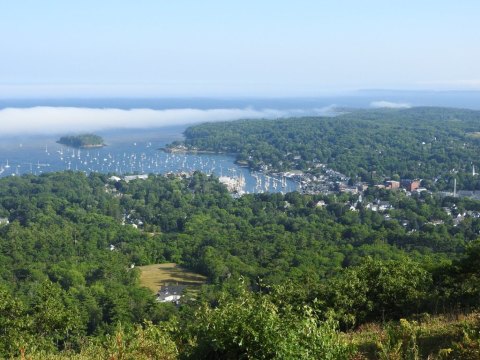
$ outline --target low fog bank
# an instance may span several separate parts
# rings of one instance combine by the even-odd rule
[[[102,131],[116,129],[142,129],[195,124],[205,122],[230,121],[240,119],[273,119],[291,116],[324,115],[331,114],[335,109],[331,106],[317,109],[305,110],[296,109],[288,110],[266,109],[259,110],[251,108],[197,109],[192,108],[159,110],[147,109],[123,109],[111,108],[53,107],[40,106],[27,108],[5,108],[0,110],[0,136],[21,135],[38,135],[72,133]]]
[[[400,109],[404,109],[411,108],[411,106],[409,103],[401,102],[396,102],[381,100],[383,101],[374,101],[370,103],[370,107],[375,108],[383,108]]]

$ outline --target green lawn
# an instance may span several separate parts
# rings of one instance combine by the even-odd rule
[[[174,285],[174,284],[192,286],[198,286],[206,283],[207,279],[205,276],[191,272],[181,267],[174,263],[166,263],[164,264],[156,264],[138,267],[141,271],[140,279],[141,285],[150,289],[156,293],[160,288],[162,286],[167,284]]]

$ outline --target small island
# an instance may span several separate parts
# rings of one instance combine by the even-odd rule
[[[82,135],[68,136],[63,136],[56,142],[70,147],[79,148],[97,148],[105,146],[104,142],[102,137],[94,134],[80,134]]]

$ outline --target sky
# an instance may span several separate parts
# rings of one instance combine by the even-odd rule
[[[338,0],[334,1],[308,0],[244,0],[240,1],[198,0],[76,1],[0,0],[0,97],[84,96],[88,97],[207,96],[314,96],[347,92],[362,89],[480,90],[480,0],[362,0]]]

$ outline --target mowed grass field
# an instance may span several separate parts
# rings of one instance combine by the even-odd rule
[[[205,276],[186,270],[174,263],[166,263],[164,264],[157,264],[137,267],[141,270],[140,281],[141,285],[150,289],[154,292],[157,293],[161,286],[167,285],[185,285],[193,287],[202,285],[208,280]]]
[[[471,132],[466,134],[467,136],[472,138],[479,139],[480,137],[480,132]]]

